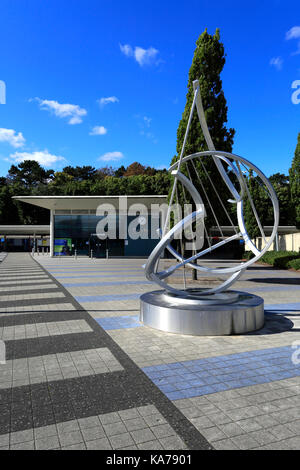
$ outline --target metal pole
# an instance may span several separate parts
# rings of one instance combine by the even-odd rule
[[[106,258],[107,260],[109,256],[108,255],[108,249],[106,249]]]
[[[77,251],[75,248],[74,254],[75,252],[74,256],[76,260],[77,258]]]
[[[50,212],[50,257],[53,257],[54,255],[54,212],[52,209]]]
[[[275,237],[276,249],[277,253],[279,250],[279,243],[278,234],[277,232]]]
[[[91,249],[90,252],[90,256],[92,260],[93,258],[93,250]]]

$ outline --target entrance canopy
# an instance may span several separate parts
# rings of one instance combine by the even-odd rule
[[[116,216],[117,231],[119,235],[119,216],[126,215],[128,225],[138,214],[145,216],[151,234],[151,218],[156,219],[160,217],[161,211],[166,211],[167,201],[167,195],[137,195],[119,196],[114,196],[16,196],[12,199],[50,210],[50,255],[55,256],[62,253],[70,254],[75,251],[79,254],[97,254],[102,257],[107,251],[112,256],[148,256],[158,241],[150,237],[131,240],[127,235],[123,237],[111,238],[102,242],[96,235],[97,225],[102,216],[97,213],[97,208],[109,205],[114,208]],[[109,209],[104,208],[103,215]]]
[[[103,195],[105,196],[14,196],[13,199],[28,203],[33,205],[51,210],[96,210],[99,205],[104,204],[112,204],[117,210],[119,207],[119,200],[125,197],[123,196],[109,196]],[[128,205],[137,204],[144,204],[150,210],[152,204],[162,204],[167,202],[167,195],[128,195],[127,197]]]

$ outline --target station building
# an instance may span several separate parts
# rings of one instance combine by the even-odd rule
[[[154,196],[150,195],[140,196],[128,195],[130,196],[15,196],[14,199],[25,203],[32,204],[39,207],[49,209],[50,215],[50,224],[48,228],[48,234],[44,227],[42,234],[40,229],[38,234],[33,232],[35,226],[27,226],[32,228],[30,237],[31,247],[49,250],[50,256],[65,255],[73,255],[76,249],[77,255],[91,255],[91,250],[94,257],[133,256],[148,256],[157,243],[159,235],[157,229],[161,226],[162,214],[167,208],[167,196]],[[112,228],[115,222],[115,233],[109,235],[104,239],[100,238],[102,233],[106,231],[105,222]],[[142,232],[135,239],[129,236],[130,231]]]
[[[131,196],[15,196],[14,200],[48,209],[50,225],[0,225],[0,251],[28,251],[48,252],[51,256],[74,255],[76,250],[77,255],[100,257],[147,257],[158,242],[158,228],[163,226],[163,220],[167,207],[167,196],[146,195],[142,196],[129,195]],[[277,238],[270,249],[300,251],[300,230],[293,226],[279,226]],[[236,240],[232,244],[224,245],[222,252],[218,251],[218,256],[230,259],[239,259],[245,248],[242,240]],[[116,225],[115,236],[103,240],[98,237],[99,231],[99,224],[106,219],[115,219]],[[212,244],[217,243],[221,238],[219,227],[210,227],[209,234]],[[142,234],[135,239],[127,235],[132,225],[136,226],[139,222]],[[222,231],[225,237],[229,236],[234,234],[234,228],[230,226],[221,226]],[[264,231],[267,237],[272,233],[272,227],[264,226]],[[216,253],[211,253],[205,257],[214,257]],[[102,211],[99,215],[99,206]],[[114,211],[113,216],[110,209]]]

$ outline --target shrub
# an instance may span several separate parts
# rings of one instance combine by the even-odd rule
[[[287,268],[287,263],[292,260],[296,259],[300,257],[299,253],[298,253],[294,251],[270,251],[265,253],[261,259],[261,261],[272,265],[275,267],[283,269]]]
[[[243,258],[249,260],[253,258],[255,256],[252,251],[245,251],[243,255]]]
[[[293,251],[267,251],[260,259],[260,261],[271,265],[277,268],[284,269],[291,267],[295,269],[300,269],[294,267],[300,265],[300,253]],[[245,252],[244,258],[249,259],[253,258],[254,256],[252,252]],[[289,263],[295,263],[291,266],[289,266]]]
[[[292,268],[296,270],[300,270],[300,258],[296,258],[298,259],[294,259],[288,262],[287,265],[288,268]]]

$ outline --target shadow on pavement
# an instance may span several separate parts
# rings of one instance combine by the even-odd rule
[[[259,330],[254,331],[247,334],[248,335],[267,335],[276,334],[291,330],[294,332],[300,329],[294,329],[294,323],[289,319],[284,316],[288,314],[286,312],[278,311],[278,313],[274,311],[265,310],[265,323],[264,327]],[[298,310],[298,311],[300,315],[300,311]]]
[[[284,278],[255,278],[247,279],[247,281],[259,283],[279,284],[296,285],[298,285],[300,288],[300,276],[296,278],[288,278],[290,277]]]

